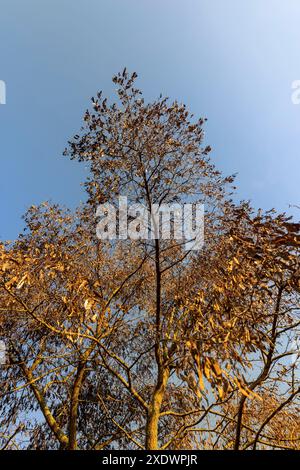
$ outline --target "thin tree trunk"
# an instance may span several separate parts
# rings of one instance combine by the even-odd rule
[[[72,392],[70,407],[69,424],[69,439],[68,450],[76,450],[77,446],[77,423],[78,413],[79,395],[85,371],[85,363],[79,363],[75,380]]]
[[[167,367],[165,369],[160,372],[159,371],[158,382],[153,394],[149,407],[147,419],[146,430],[146,450],[158,450],[158,429],[160,413],[161,407],[170,373]]]

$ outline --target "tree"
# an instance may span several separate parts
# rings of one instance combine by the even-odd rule
[[[272,211],[255,213],[247,202],[236,204],[231,199],[233,176],[225,177],[214,167],[209,157],[210,147],[202,146],[204,118],[195,122],[185,106],[162,97],[147,104],[135,86],[136,74],[129,75],[126,70],[113,78],[120,102],[109,105],[100,92],[93,101],[93,111],[86,111],[83,128],[70,142],[66,154],[89,165],[90,173],[85,185],[89,201],[73,213],[49,204],[31,208],[25,218],[27,229],[15,242],[1,246],[1,334],[8,346],[9,362],[1,369],[3,398],[0,410],[5,436],[10,436],[27,415],[22,433],[24,443],[27,432],[31,448],[101,449],[110,447],[150,449],[283,447],[298,446],[299,429],[295,426],[282,437],[273,427],[288,412],[292,423],[300,390],[295,366],[284,363],[292,353],[291,346],[299,326],[299,225]],[[150,215],[148,231],[154,218],[154,206],[161,210],[165,204],[201,203],[205,205],[205,244],[202,250],[194,250],[189,239],[161,239],[157,233],[147,239],[97,240],[95,213],[99,204],[116,204],[120,194],[127,196],[129,204],[143,204]],[[3,446],[10,445],[7,437],[3,437]],[[249,423],[249,411],[251,407],[253,420]],[[265,396],[273,396],[267,404]],[[136,223],[137,234],[142,228]]]

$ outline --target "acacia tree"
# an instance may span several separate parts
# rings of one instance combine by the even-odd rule
[[[66,154],[89,165],[90,173],[85,185],[89,199],[74,215],[54,206],[31,208],[26,217],[27,233],[13,243],[1,246],[1,334],[7,343],[9,362],[1,369],[3,397],[1,411],[4,431],[3,446],[9,446],[16,427],[28,416],[22,434],[29,433],[31,448],[103,449],[108,447],[160,449],[193,448],[255,448],[261,445],[274,446],[298,446],[299,428],[294,428],[283,437],[271,431],[285,408],[293,422],[299,386],[295,366],[287,367],[284,361],[292,352],[290,347],[299,327],[299,227],[284,216],[273,213],[255,214],[247,203],[234,204],[230,197],[232,177],[225,178],[216,170],[209,157],[210,148],[202,146],[204,118],[195,122],[185,106],[162,97],[147,104],[135,86],[136,74],[129,75],[126,70],[112,79],[117,86],[119,102],[109,105],[100,92],[93,101],[93,110],[86,112],[81,132],[72,139]],[[95,233],[95,213],[99,203],[116,203],[119,195],[127,196],[129,204],[142,203],[152,216],[155,203],[161,210],[165,204],[195,202],[205,204],[205,245],[201,251],[189,250],[191,240],[161,239],[157,236],[144,240],[98,240]],[[272,406],[264,406],[266,396],[272,396]],[[248,409],[257,410],[250,424]]]

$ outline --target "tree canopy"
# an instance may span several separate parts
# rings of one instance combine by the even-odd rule
[[[30,208],[25,215],[26,230],[15,241],[0,244],[0,337],[6,343],[7,360],[0,368],[1,395],[0,408],[1,448],[58,449],[300,449],[299,400],[299,365],[296,348],[300,322],[299,312],[300,270],[299,262],[300,224],[284,214],[254,210],[248,201],[236,202],[232,199],[234,176],[224,176],[215,167],[210,156],[210,147],[203,144],[205,119],[195,119],[184,105],[161,97],[147,104],[140,90],[136,88],[136,73],[130,74],[125,70],[112,78],[117,90],[117,102],[110,105],[100,92],[92,101],[92,109],[86,111],[82,128],[70,142],[65,154],[89,166],[89,175],[85,183],[87,202],[74,211],[47,202]],[[151,212],[153,204],[200,203],[205,206],[205,244],[201,250],[189,250],[184,243],[174,239],[101,240],[96,237],[96,208],[100,203],[116,203],[118,195],[127,195],[130,204],[142,203]]]

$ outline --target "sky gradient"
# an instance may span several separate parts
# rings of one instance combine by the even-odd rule
[[[0,239],[15,239],[22,228],[21,216],[29,206],[48,199],[73,207],[86,197],[79,184],[86,178],[83,164],[69,161],[62,153],[69,138],[79,130],[85,109],[90,106],[89,99],[101,89],[112,100],[114,89],[111,76],[125,67],[139,74],[138,85],[150,100],[162,93],[187,104],[196,117],[206,117],[206,144],[211,145],[213,162],[227,174],[237,173],[237,199],[250,199],[256,207],[291,211],[289,204],[300,204],[299,169],[300,105],[292,105],[292,81],[300,79],[300,0],[184,0],[0,0],[0,79],[5,81],[7,89],[6,105],[0,105],[0,145],[1,167],[0,202]]]

